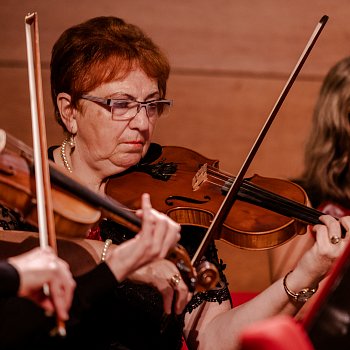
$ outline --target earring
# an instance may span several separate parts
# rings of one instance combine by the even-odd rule
[[[72,148],[76,147],[75,146],[75,143],[74,134],[70,134],[70,136],[68,142],[69,146]]]

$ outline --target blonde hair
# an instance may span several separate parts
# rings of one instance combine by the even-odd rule
[[[350,107],[350,57],[347,57],[336,64],[328,73],[323,82],[315,108],[313,118],[310,137],[306,146],[304,158],[305,162],[304,171],[301,181],[306,190],[310,189],[314,194],[319,205],[323,200],[329,200],[334,201],[346,206],[350,207],[350,166],[349,162],[350,146],[350,123],[349,119]]]

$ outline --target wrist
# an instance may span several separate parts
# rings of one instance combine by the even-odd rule
[[[106,240],[103,247],[101,254],[101,262],[104,262],[106,260],[107,254],[109,248],[112,243],[112,240],[110,239],[106,239]]]
[[[316,284],[320,282],[327,274],[329,270],[333,264],[334,260],[330,259],[326,256],[322,255],[318,252],[318,248],[314,245],[310,250],[305,253],[303,257],[299,262],[294,270],[293,274],[298,272],[299,276],[308,276],[310,280],[308,283],[312,283]]]
[[[318,288],[318,283],[313,285],[309,287],[296,288],[295,285],[296,285],[294,281],[294,287],[292,282],[290,285],[289,282],[288,278],[293,272],[293,270],[286,274],[283,280],[283,286],[286,293],[291,301],[297,303],[304,303],[315,294]]]
[[[127,278],[129,274],[133,272],[137,269],[139,265],[138,263],[143,255],[139,254],[139,246],[133,239],[116,246],[114,246],[112,250],[111,248],[106,258],[105,262],[106,262],[118,281],[122,281]]]

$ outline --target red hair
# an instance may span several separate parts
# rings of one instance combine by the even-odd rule
[[[166,85],[170,70],[169,62],[158,46],[135,25],[129,24],[120,18],[112,17],[97,17],[65,30],[53,47],[51,61],[51,93],[54,106],[56,119],[61,126],[67,131],[61,119],[57,103],[57,95],[62,92],[68,93],[72,99],[72,106],[77,108],[80,97],[104,83],[124,78],[135,67],[141,68],[147,76],[157,81],[161,99],[166,96]]]

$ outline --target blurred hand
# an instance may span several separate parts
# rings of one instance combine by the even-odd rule
[[[64,321],[68,319],[68,315],[72,300],[75,287],[75,282],[70,271],[69,266],[66,262],[56,256],[51,247],[45,248],[36,248],[26,253],[8,259],[8,262],[15,267],[19,274],[20,278],[20,283],[18,295],[22,297],[26,297],[32,300],[42,307],[50,314],[57,313],[58,318]],[[46,296],[43,292],[43,287],[45,284],[49,287],[50,295]]]

